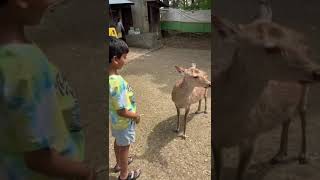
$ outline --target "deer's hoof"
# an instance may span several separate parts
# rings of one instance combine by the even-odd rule
[[[188,136],[184,134],[179,134],[178,136],[185,140],[187,137],[188,139]]]
[[[178,129],[174,129],[173,132],[178,133],[179,133],[180,130]]]
[[[300,155],[299,158],[299,164],[307,164],[308,163],[308,159],[307,159],[306,155]]]
[[[277,160],[279,159],[273,158],[270,160],[270,164],[273,165],[279,164],[281,161]]]
[[[200,114],[201,112],[200,111],[196,111],[195,114]]]
[[[284,154],[278,154],[270,160],[270,164],[275,165],[275,164],[279,164],[285,161],[285,159],[286,155]]]
[[[204,111],[204,114],[208,114],[208,112],[206,111]]]

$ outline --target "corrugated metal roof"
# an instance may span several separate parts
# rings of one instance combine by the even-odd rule
[[[111,5],[120,4],[135,4],[131,1],[127,0],[109,0],[109,4]]]

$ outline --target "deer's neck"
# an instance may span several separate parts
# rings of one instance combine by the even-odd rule
[[[187,96],[192,94],[194,87],[189,84],[185,78],[184,78],[179,86],[178,86],[182,91],[179,92],[183,92],[186,96],[187,94]]]
[[[195,93],[194,88],[195,88],[192,84],[188,82],[188,80],[184,78],[175,86],[172,92],[172,99],[175,103],[177,107],[181,108],[185,108],[190,107],[190,105],[200,100],[202,96],[196,92],[195,94],[194,91]]]
[[[217,77],[215,85],[215,95],[214,100],[215,102],[216,116],[220,116],[220,114],[223,118],[227,114],[231,112],[235,116],[239,116],[247,114],[255,104],[260,96],[268,81],[260,77],[259,73],[247,68],[246,64],[243,63],[238,57],[234,57],[233,64],[225,71],[221,73],[219,77]]]

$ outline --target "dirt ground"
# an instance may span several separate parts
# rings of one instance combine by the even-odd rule
[[[309,108],[307,118],[307,149],[310,160],[308,164],[304,165],[300,165],[295,159],[300,151],[300,138],[301,132],[299,119],[296,119],[289,129],[289,148],[288,161],[283,164],[271,166],[268,162],[278,150],[280,139],[280,127],[268,133],[264,134],[257,140],[255,153],[246,180],[316,180],[320,179],[320,145],[318,140],[320,136],[320,115],[319,111],[320,99],[319,93],[320,89],[320,85],[315,85],[311,90],[309,98]],[[320,46],[319,37],[319,29],[320,25],[318,20],[319,14],[318,8],[320,3],[315,0],[305,2],[298,0],[284,0],[280,1],[272,1],[273,9],[273,16],[275,21],[293,28],[305,34],[312,51],[311,57],[319,63],[319,50]],[[223,16],[236,23],[245,23],[250,22],[257,11],[257,0],[244,0],[240,2],[235,2],[231,0],[215,1],[215,7],[214,12],[221,16]],[[226,61],[230,60],[232,54],[232,50],[231,46],[222,46],[219,38],[214,33],[213,38],[213,62],[216,69],[221,69]],[[224,154],[226,167],[223,180],[229,180],[234,179],[235,173],[235,168],[237,164],[237,149],[230,149]],[[217,92],[220,88],[216,87]]]
[[[176,111],[173,103],[171,100],[171,91],[174,84],[181,76],[175,70],[174,65],[189,67],[192,63],[196,63],[198,67],[208,72],[210,77],[211,52],[207,50],[191,49],[181,46],[177,48],[168,45],[163,48],[139,57],[125,66],[121,73],[134,89],[136,95],[138,107],[138,111],[144,115],[136,131],[136,142],[132,147],[130,154],[134,155],[134,162],[128,167],[131,169],[141,168],[143,173],[139,179],[143,180],[150,179],[160,179],[167,180],[176,179],[209,180],[211,176],[211,112],[209,109],[209,114],[201,114],[195,115],[197,104],[193,105],[191,111],[187,128],[187,134],[189,138],[183,140],[173,131],[176,125]],[[110,133],[109,138],[109,149],[110,167],[115,166],[115,159],[113,149],[113,139]],[[119,174],[109,173],[109,180],[115,180]],[[209,93],[208,108],[211,109],[211,93]],[[178,38],[182,41],[188,42],[186,38]],[[192,42],[198,43],[196,40]]]

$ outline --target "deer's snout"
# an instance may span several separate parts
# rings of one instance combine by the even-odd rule
[[[211,82],[209,82],[207,88],[210,88],[211,86]]]

